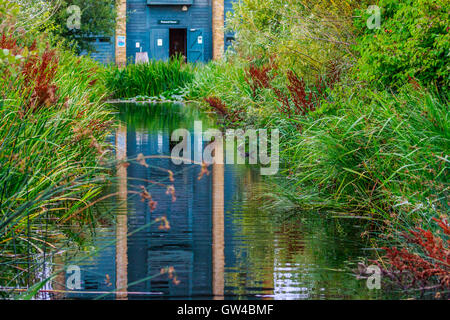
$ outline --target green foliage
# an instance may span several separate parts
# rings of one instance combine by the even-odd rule
[[[121,68],[115,65],[109,65],[104,72],[104,77],[106,85],[115,98],[133,98],[139,96],[143,96],[154,97],[162,95],[169,97],[174,94],[180,94],[179,88],[185,86],[193,79],[194,73],[194,66],[190,64],[186,64],[181,56],[167,61],[158,61],[152,60],[147,63],[141,64],[128,64],[125,68]]]
[[[17,69],[16,67],[22,62],[24,57],[22,55],[18,54],[16,55],[13,53],[8,49],[1,49],[0,52],[0,68],[5,68],[5,71],[9,72],[12,76],[17,76]]]
[[[263,61],[261,63],[267,63],[270,59],[274,59],[282,70],[293,69],[298,74],[310,80],[323,71],[330,61],[339,61],[342,68],[346,68],[352,59],[350,47],[354,40],[351,16],[353,9],[358,6],[359,1],[349,0],[342,1],[320,0],[309,1],[285,0],[270,0],[266,1],[254,0],[244,0],[233,3],[234,13],[229,16],[227,22],[228,27],[236,32],[237,37],[234,45],[238,55],[243,59]]]
[[[56,236],[61,240],[64,235],[59,226],[66,221],[75,229],[95,219],[86,207],[101,191],[108,173],[105,164],[109,150],[104,142],[108,129],[110,114],[103,102],[106,89],[98,75],[101,67],[95,62],[86,57],[76,57],[73,53],[50,47],[44,40],[36,46],[31,43],[38,39],[35,32],[25,33],[17,32],[16,15],[2,21],[4,27],[0,32],[3,46],[11,49],[1,50],[0,81],[0,214],[1,287],[31,286],[39,270],[30,270],[30,260],[40,254],[51,256]],[[16,270],[27,270],[28,277],[18,276]]]
[[[114,35],[116,24],[116,0],[52,0],[48,1],[38,0],[25,0],[29,8],[47,8],[45,23],[39,24],[39,31],[44,31],[52,35],[55,41],[59,41],[63,40],[68,47],[78,53],[85,51],[90,52],[94,50],[91,41],[92,37],[109,37]],[[80,22],[79,26],[75,24],[78,12],[79,14]],[[71,6],[78,6],[79,12]]]
[[[99,36],[106,37],[113,36],[115,31],[116,21],[116,0],[57,0],[57,10],[52,18],[53,28],[52,33],[56,34],[62,38],[66,39],[72,49],[79,53],[84,50],[91,51],[93,50],[90,40],[91,37]],[[81,11],[80,29],[75,28],[71,29],[67,26],[71,16],[77,12],[71,12],[67,10],[71,6],[78,6]]]
[[[66,53],[61,53],[56,81],[60,98],[54,105],[34,111],[30,110],[25,114],[21,106],[28,104],[29,95],[23,95],[22,79],[12,80],[1,78],[1,89],[2,99],[0,110],[1,118],[0,135],[2,143],[0,147],[0,179],[1,183],[0,230],[2,239],[15,230],[19,234],[24,215],[32,214],[37,217],[50,207],[54,207],[70,194],[74,200],[73,204],[66,203],[67,209],[73,205],[76,209],[98,191],[99,185],[88,181],[87,176],[97,169],[98,150],[92,145],[93,139],[102,141],[108,132],[100,129],[108,118],[108,113],[101,101],[104,89],[100,83],[93,85],[94,77],[91,70],[96,67],[95,63],[83,58],[78,58]],[[71,181],[76,184],[75,189],[65,185]],[[70,210],[60,214],[69,214]],[[63,190],[67,187],[67,195]],[[52,211],[55,215],[59,211]]]
[[[283,158],[292,163],[290,170],[300,193],[314,195],[320,205],[337,205],[355,211],[384,213],[401,212],[409,220],[428,214],[432,216],[439,212],[445,213],[445,194],[448,190],[448,161],[445,156],[449,153],[450,138],[448,101],[427,93],[419,94],[409,90],[398,95],[394,95],[384,92],[378,93],[365,89],[361,94],[353,96],[348,93],[342,96],[336,106],[336,114],[297,120],[303,127],[302,132],[287,124],[283,125],[283,134],[290,139],[284,139]]]
[[[109,37],[114,35],[116,23],[116,0],[104,0],[102,1],[90,0],[0,0],[0,29],[8,25],[14,25],[15,31],[19,33],[27,32],[27,38],[39,39],[44,33],[46,40],[54,44],[59,43],[63,43],[66,47],[78,53],[85,51],[90,52],[94,50],[91,41],[94,37]],[[79,14],[80,22],[78,26],[76,22]],[[75,9],[71,6],[77,6],[80,10],[79,12]]]
[[[12,1],[9,1],[3,0],[1,1],[0,2],[0,21],[2,24],[6,21],[19,15],[19,6]]]
[[[27,32],[28,36],[29,37],[38,35],[38,31],[46,28],[49,24],[49,19],[51,16],[57,0],[0,0],[0,29],[7,28],[12,26],[20,32]]]
[[[191,83],[188,84],[189,92],[187,99],[192,100],[200,100],[204,97],[217,96],[226,102],[236,107],[239,105],[246,107],[247,111],[250,111],[249,98],[251,90],[245,80],[245,72],[246,64],[241,62],[239,59],[230,59],[226,61],[214,61],[196,70],[195,76]]]
[[[450,13],[447,0],[382,0],[377,4],[381,9],[381,28],[371,30],[366,27],[366,19],[370,16],[364,12],[360,12],[362,18],[357,20],[355,24],[361,34],[357,39],[357,44],[355,48],[361,56],[357,64],[357,74],[361,80],[376,84],[379,88],[388,87],[397,88],[403,85],[408,81],[409,77],[417,79],[424,86],[435,85],[448,89],[450,82],[450,38],[448,22],[450,18]]]
[[[316,208],[336,210],[346,217],[360,217],[368,221],[367,229],[360,235],[370,237],[376,247],[407,247],[412,257],[423,257],[423,247],[410,245],[409,230],[421,229],[430,231],[432,244],[445,243],[448,239],[432,222],[433,217],[447,221],[449,211],[448,194],[450,187],[449,181],[450,123],[448,98],[427,92],[417,92],[413,86],[403,87],[400,93],[377,92],[370,89],[349,88],[333,93],[334,103],[324,106],[325,112],[305,118],[287,120],[282,117],[271,117],[272,124],[282,131],[281,154],[291,186],[281,192],[303,208]],[[409,279],[407,287],[422,286]],[[429,249],[435,254],[445,256],[445,252]],[[427,286],[431,287],[437,283],[431,279]],[[407,292],[408,296],[415,296],[415,292]]]

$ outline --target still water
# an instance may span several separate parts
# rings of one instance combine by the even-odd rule
[[[117,146],[117,160],[129,159],[129,166],[119,166],[116,185],[112,189],[117,195],[114,199],[100,205],[97,209],[108,217],[93,232],[93,247],[69,254],[65,266],[79,266],[81,278],[80,286],[64,297],[74,299],[314,299],[347,299],[374,298],[378,294],[367,289],[365,281],[356,279],[351,270],[359,258],[366,255],[360,236],[363,229],[346,219],[334,219],[316,212],[285,211],[280,207],[265,208],[261,199],[270,187],[269,182],[261,177],[258,168],[247,165],[212,165],[201,175],[202,167],[196,164],[176,165],[167,157],[176,143],[170,142],[170,135],[175,129],[184,128],[193,132],[194,120],[202,120],[204,130],[215,125],[213,120],[193,107],[174,104],[138,105],[118,105],[117,114],[120,125],[111,141]],[[152,200],[157,202],[156,209],[151,210],[148,197],[142,196],[143,187],[151,196]],[[66,282],[71,273],[66,273],[59,281]],[[174,194],[168,187],[174,185]],[[201,138],[192,135],[193,140]]]

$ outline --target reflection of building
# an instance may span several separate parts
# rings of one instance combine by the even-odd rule
[[[274,250],[271,240],[271,231],[264,228],[266,225],[262,221],[267,217],[264,215],[258,216],[258,208],[246,208],[242,206],[254,186],[260,179],[258,172],[251,170],[243,170],[239,171],[239,167],[227,164],[225,172],[225,182],[226,180],[225,197],[225,265],[227,270],[224,290],[225,294],[241,295],[248,297],[257,295],[261,299],[265,299],[266,295],[270,296],[273,292],[274,284],[273,262],[274,254]],[[246,230],[245,225],[249,222],[244,219],[250,219],[252,225]],[[262,234],[255,237],[255,232]],[[246,242],[250,239],[254,240],[250,243]],[[258,221],[262,224],[257,228]]]
[[[212,274],[211,263],[211,205],[211,176],[205,176],[201,181],[197,180],[199,172],[198,166],[187,165],[175,166],[170,159],[153,159],[147,161],[150,169],[134,162],[128,168],[129,187],[134,186],[144,185],[158,204],[157,210],[151,212],[146,202],[141,202],[140,198],[132,195],[129,198],[129,216],[128,231],[133,234],[128,238],[128,284],[159,274],[162,268],[171,266],[175,268],[177,277],[180,282],[177,286],[165,275],[156,277],[133,286],[129,290],[161,293],[172,296],[185,296],[211,294],[211,278]],[[169,139],[169,133],[161,131],[157,133],[128,133],[128,157],[134,157],[141,152],[145,155],[170,154]],[[168,169],[173,171],[175,175],[173,184],[176,191],[176,201],[172,203],[170,195],[166,195],[166,187],[156,186],[144,181],[134,181],[133,179],[146,179],[171,184],[168,179],[168,173],[152,166]],[[149,224],[156,218],[166,214],[171,226],[169,231],[158,231],[158,224],[136,232],[135,230]]]
[[[256,177],[254,172],[250,173],[241,166],[227,165],[222,167],[215,165],[209,167],[210,175],[198,180],[199,165],[176,165],[168,158],[146,159],[147,167],[133,160],[127,168],[119,167],[117,174],[119,180],[117,203],[113,204],[116,224],[115,228],[106,229],[94,239],[99,247],[110,244],[81,266],[82,286],[80,294],[68,296],[88,298],[98,296],[98,292],[122,291],[117,294],[111,294],[106,298],[134,299],[138,298],[197,297],[222,297],[227,294],[236,293],[225,274],[238,272],[238,278],[254,278],[253,274],[260,266],[249,263],[250,251],[240,230],[243,225],[242,205],[247,190]],[[177,117],[179,109],[172,106],[174,113],[166,107],[153,106],[148,113],[139,113],[143,109],[127,110],[132,118],[122,117],[128,127],[121,126],[116,134],[117,159],[134,159],[141,153],[146,156],[169,155],[175,143],[170,143],[170,134],[176,128],[187,127],[194,122],[189,116]],[[147,201],[141,202],[140,191],[143,185],[158,203],[157,209],[151,213]],[[160,275],[160,270],[167,267],[174,267],[179,282],[176,286],[167,274]],[[165,215],[171,226],[170,230],[158,230],[159,223],[151,225],[154,220]],[[264,270],[264,275],[254,275],[266,282],[264,288],[273,287],[273,276],[270,270]],[[166,186],[154,185],[151,180],[165,185],[174,184],[177,200],[172,202],[171,196],[166,194]],[[195,143],[198,139],[191,129],[191,151],[195,149]],[[175,181],[170,183],[167,170],[173,171]],[[271,253],[262,249],[261,255],[270,259]],[[244,285],[242,295],[248,289]],[[191,118],[199,119],[195,113]],[[251,281],[249,285],[259,285]],[[126,217],[120,214],[127,211]],[[266,264],[274,265],[269,260]],[[205,120],[203,130],[207,127]]]
[[[115,39],[102,38],[93,38],[93,44],[97,51],[91,55],[101,62],[110,62],[115,61],[119,64],[123,64],[128,60],[134,61],[137,52],[148,52],[149,59],[166,59],[176,54],[180,54],[186,57],[188,62],[205,62],[211,59],[220,57],[224,50],[230,43],[232,39],[232,34],[224,34],[224,23],[227,12],[232,10],[232,0],[118,0],[118,20]]]
[[[223,243],[213,248],[213,233],[216,239],[223,239],[223,226],[220,228],[220,218],[223,222],[223,189],[216,193],[212,183],[214,172],[216,182],[220,182],[220,172],[209,166],[210,175],[198,180],[200,165],[176,165],[167,159],[147,159],[148,168],[135,161],[131,161],[125,173],[128,184],[118,186],[119,190],[125,186],[128,190],[125,204],[128,212],[125,221],[117,214],[115,235],[108,235],[108,239],[97,239],[96,243],[115,241],[115,244],[109,246],[82,266],[82,291],[105,292],[126,288],[127,293],[107,296],[109,298],[149,298],[168,297],[211,296],[214,288],[223,293]],[[151,155],[170,155],[171,147],[169,131],[165,129],[149,131],[128,129],[127,133],[119,128],[116,139],[119,159],[120,145],[126,142],[126,157],[135,160],[138,154]],[[142,202],[140,196],[132,191],[141,191],[140,186],[144,186],[158,203],[157,209],[151,213],[147,201]],[[167,274],[160,275],[160,270],[167,267],[174,267],[179,284],[175,285]],[[157,218],[165,215],[170,223],[170,230],[158,230],[159,224],[152,223]],[[166,187],[158,184],[173,185],[176,191],[176,201],[172,202],[171,196],[166,194]],[[216,232],[213,226],[213,210],[219,217],[215,220],[220,229]],[[123,197],[119,195],[117,213],[122,213]],[[174,182],[170,182],[167,169],[174,172]],[[123,169],[118,169],[119,183],[124,176]],[[89,298],[88,294],[84,293],[68,296]],[[213,193],[219,205],[213,206]],[[193,151],[195,138],[191,139]],[[107,273],[109,284],[105,280]],[[154,185],[150,180],[159,183]]]

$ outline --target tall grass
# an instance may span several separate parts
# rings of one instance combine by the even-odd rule
[[[98,196],[109,172],[102,164],[108,157],[108,146],[103,142],[108,132],[110,113],[103,102],[106,90],[98,75],[100,68],[95,62],[87,58],[81,58],[62,50],[36,46],[33,50],[27,50],[35,45],[26,45],[27,39],[23,39],[22,45],[18,45],[13,41],[9,43],[11,53],[23,55],[23,60],[5,63],[0,66],[2,73],[0,80],[0,265],[1,281],[1,287],[31,287],[38,267],[34,262],[38,256],[48,260],[55,251],[55,244],[65,237],[60,227],[67,218],[73,218],[65,222],[75,229],[94,219],[90,211],[85,209],[92,200]]]
[[[283,130],[283,134],[286,138],[282,147],[283,158],[290,163],[290,172],[299,193],[315,195],[322,205],[337,205],[356,212],[374,212],[387,214],[387,218],[395,217],[395,221],[421,219],[430,220],[432,216],[445,212],[446,194],[448,190],[448,158],[450,139],[448,108],[448,101],[433,94],[409,91],[395,95],[385,92],[381,93],[365,90],[362,96],[349,96],[344,102],[328,106],[336,110],[327,115],[291,120],[300,124],[301,130],[280,119],[278,123]]]
[[[107,67],[104,73],[105,82],[108,89],[113,93],[113,97],[118,99],[125,98],[132,98],[138,96],[145,96],[154,97],[164,93],[169,93],[179,88],[183,87],[193,79],[194,73],[194,66],[184,62],[184,58],[180,57],[176,57],[166,61],[161,61],[151,60],[147,63],[139,64],[128,64],[125,68],[120,68],[114,64]]]

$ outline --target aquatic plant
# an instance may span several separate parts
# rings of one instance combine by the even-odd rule
[[[165,61],[161,61],[151,60],[147,63],[137,64],[128,64],[124,69],[112,64],[106,67],[103,75],[107,88],[113,94],[113,98],[121,99],[124,98],[133,98],[137,96],[147,96],[154,97],[162,95],[169,97],[175,94],[178,94],[180,89],[192,81],[194,72],[194,66],[184,62],[184,58],[180,57],[175,57]]]
[[[69,243],[80,241],[82,237],[72,236],[77,229],[96,220],[88,206],[99,194],[109,174],[108,169],[101,162],[106,160],[109,149],[104,141],[110,126],[110,113],[104,104],[105,88],[95,72],[100,68],[95,62],[87,58],[81,58],[53,46],[46,37],[36,38],[35,32],[26,33],[17,31],[15,18],[11,16],[8,20],[2,20],[3,25],[0,31],[0,48],[4,56],[0,63],[0,164],[0,224],[1,278],[0,285],[4,288],[18,287],[31,289],[36,280],[35,276],[44,264],[35,260],[42,256],[45,264],[57,249],[57,243],[63,239]],[[6,3],[0,0],[0,8]],[[61,224],[70,224],[64,229]]]

